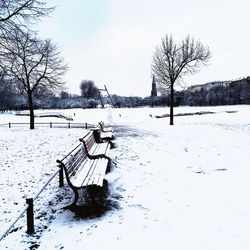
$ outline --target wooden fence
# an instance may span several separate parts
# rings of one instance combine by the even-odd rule
[[[38,123],[35,123],[35,126],[43,127],[58,128],[83,128],[87,129],[95,127],[95,125],[93,124],[83,123],[65,122],[42,122]],[[29,123],[24,123],[18,122],[20,123],[14,122],[10,122],[8,123],[0,124],[0,126],[6,126],[10,128],[14,127],[23,126],[29,126]]]

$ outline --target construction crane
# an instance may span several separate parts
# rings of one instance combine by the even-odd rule
[[[102,107],[104,108],[104,103],[102,98],[101,91],[102,91],[106,92],[109,98],[110,102],[113,108],[114,106],[114,105],[111,97],[106,86],[107,85],[104,85],[104,89],[98,89],[99,91],[99,95],[101,102]]]

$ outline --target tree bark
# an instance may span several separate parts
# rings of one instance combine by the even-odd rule
[[[30,91],[28,91],[28,100],[30,115],[30,129],[34,129],[35,128],[34,123],[34,110],[33,103],[32,92]]]
[[[171,83],[170,96],[170,125],[174,125],[174,85],[175,84]]]

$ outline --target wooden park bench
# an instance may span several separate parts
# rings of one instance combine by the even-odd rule
[[[92,194],[99,190],[100,191],[104,184],[104,179],[106,171],[108,166],[109,160],[106,156],[93,158],[91,160],[88,156],[86,149],[82,143],[81,143],[76,147],[67,155],[61,160],[57,160],[57,163],[59,163],[59,167],[63,168],[66,178],[68,184],[74,192],[75,196],[73,203],[66,208],[76,206],[78,202],[79,198],[79,190],[90,187],[92,190]]]
[[[92,159],[96,158],[105,157],[107,157],[106,156],[108,152],[111,147],[111,143],[109,141],[101,142],[96,142],[95,134],[94,136],[95,131],[89,131],[85,136],[79,139],[83,144],[86,150],[88,157]]]
[[[102,121],[100,121],[97,126],[92,129],[96,134],[96,141],[112,141],[110,140],[114,139],[113,133],[114,129],[112,127],[104,128],[104,122]]]
[[[109,127],[105,128],[104,126],[104,122],[102,121],[100,121],[99,124],[102,132],[106,133],[109,132],[113,133],[114,130],[113,127]]]

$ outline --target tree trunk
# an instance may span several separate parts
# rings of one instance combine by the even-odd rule
[[[30,91],[28,91],[28,100],[30,115],[30,129],[34,129],[35,128],[34,123],[34,110],[33,103],[32,92]]]
[[[173,112],[174,106],[174,84],[171,83],[170,96],[170,125],[174,125],[174,110]]]

